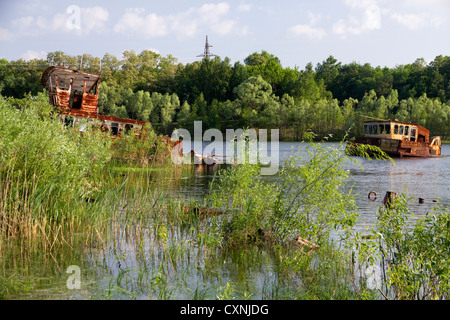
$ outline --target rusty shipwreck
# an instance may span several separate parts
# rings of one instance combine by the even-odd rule
[[[120,136],[122,132],[132,132],[136,134],[142,129],[146,122],[132,119],[127,119],[106,115],[102,115],[98,114],[98,99],[101,74],[94,74],[61,66],[51,66],[44,71],[41,80],[42,85],[46,87],[49,94],[50,104],[60,109],[61,120],[67,123],[79,123],[81,118],[96,119],[100,121],[102,130],[110,132],[112,136]]]
[[[353,141],[350,145],[357,144],[361,144],[374,145],[378,147],[387,154],[394,157],[435,157],[441,155],[441,140],[440,136],[430,137],[430,131],[419,124],[409,123],[393,120],[364,121],[364,136]]]

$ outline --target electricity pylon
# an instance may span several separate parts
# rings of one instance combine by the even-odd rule
[[[212,47],[209,43],[208,40],[208,36],[206,36],[206,40],[204,52],[203,54],[196,56],[199,57],[209,57],[216,56],[216,55],[211,53],[209,48]]]

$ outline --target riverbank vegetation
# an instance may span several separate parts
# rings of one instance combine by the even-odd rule
[[[42,72],[51,64],[59,64],[95,73],[99,72],[101,63],[102,82],[100,87],[99,108],[100,113],[142,120],[151,122],[155,132],[170,135],[175,126],[193,130],[193,121],[202,120],[204,129],[215,128],[221,129],[250,127],[255,128],[280,128],[281,139],[301,141],[308,128],[316,133],[319,140],[331,133],[336,141],[340,141],[349,129],[352,136],[361,135],[361,123],[369,117],[414,122],[424,126],[434,135],[438,135],[447,140],[450,136],[450,84],[450,56],[438,56],[429,63],[420,58],[411,63],[390,68],[354,62],[346,64],[340,62],[331,56],[314,67],[311,62],[302,69],[298,68],[284,67],[279,59],[266,51],[256,52],[250,55],[242,62],[231,63],[229,58],[208,58],[184,65],[171,55],[165,57],[151,51],[145,50],[139,53],[126,50],[121,59],[106,53],[101,59],[88,54],[72,56],[59,52],[49,52],[47,60],[17,61],[0,60],[0,88],[3,96],[22,98],[24,94],[36,94],[42,90],[40,79]]]
[[[376,224],[369,229],[357,232],[354,228],[358,215],[353,194],[346,186],[348,173],[341,165],[350,158],[344,153],[345,143],[334,147],[305,141],[305,152],[293,153],[274,180],[264,182],[259,176],[260,166],[247,164],[226,167],[215,176],[206,195],[180,193],[191,169],[153,160],[133,168],[134,161],[118,164],[114,156],[114,139],[92,126],[82,133],[60,122],[42,95],[25,99],[0,98],[0,266],[0,297],[5,299],[48,298],[87,299],[448,299],[449,213],[439,206],[423,218],[413,219],[402,196],[393,205],[379,210]],[[81,269],[81,289],[68,289],[68,267],[74,265]],[[158,136],[149,132],[144,145],[158,151]],[[311,142],[313,138],[309,132],[306,136]]]

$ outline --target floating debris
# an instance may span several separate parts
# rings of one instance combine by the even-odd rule
[[[307,250],[307,254],[310,254],[320,247],[316,244],[312,242],[309,240],[302,238],[299,236],[296,237],[295,242],[296,244],[301,246],[302,248]]]
[[[205,219],[214,216],[220,215],[225,213],[224,211],[205,207],[189,206],[185,206],[184,208],[184,212],[187,213],[193,213],[199,217],[201,219]]]
[[[375,191],[371,191],[370,193],[369,191],[368,198],[370,201],[375,201],[377,198],[377,193]]]

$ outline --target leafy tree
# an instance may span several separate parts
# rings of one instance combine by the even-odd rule
[[[57,51],[53,52],[49,52],[47,55],[47,59],[48,65],[62,66],[70,68],[75,68],[79,67],[79,62],[78,62],[76,57],[65,54],[61,51]]]
[[[166,133],[170,124],[175,120],[176,111],[180,108],[180,100],[176,94],[170,95],[167,93],[163,95],[154,91],[151,96],[151,100],[153,107],[149,117],[150,122],[155,125],[159,125],[159,131]]]
[[[101,66],[102,82],[105,82],[113,86],[118,86],[118,83],[117,74],[120,69],[120,61],[114,56],[108,53],[105,53],[105,54],[101,60]]]
[[[138,119],[144,121],[149,121],[149,118],[151,113],[153,109],[153,104],[152,102],[150,93],[147,91],[145,91],[143,95],[142,102],[142,108],[139,116]]]
[[[227,99],[230,100],[234,99],[233,91],[235,87],[239,86],[244,81],[249,78],[248,70],[247,69],[244,65],[239,62],[237,62],[233,65],[232,70],[232,72],[229,83],[228,91],[228,95]]]
[[[176,76],[177,87],[175,91],[181,100],[186,100],[191,104],[202,93],[205,100],[210,104],[214,98],[220,101],[225,101],[230,95],[230,80],[233,73],[229,58],[222,60],[218,57],[211,59],[207,57],[201,61],[197,61],[191,64],[187,64],[184,68],[180,68],[177,73]]]
[[[0,85],[2,95],[9,97],[22,98],[27,94],[35,95],[43,89],[41,82],[41,77],[43,72],[48,66],[45,60],[35,59],[28,61],[21,59],[9,62],[3,59],[0,63]]]
[[[341,63],[336,60],[331,54],[326,60],[316,66],[316,75],[317,79],[322,79],[324,83],[324,85],[328,87],[329,86],[334,83],[334,82],[338,76],[340,71]]]
[[[233,90],[238,98],[234,101],[242,110],[242,120],[248,125],[253,127],[259,125],[268,126],[272,126],[273,124],[271,117],[277,113],[279,109],[279,99],[273,94],[271,85],[260,76],[254,77],[255,76],[249,78]]]
[[[186,128],[189,122],[190,122],[191,112],[191,108],[188,102],[186,101],[185,100],[180,109],[180,111],[177,115],[177,120],[180,128]]]
[[[279,59],[273,55],[263,50],[260,54],[256,53],[256,52],[247,57],[244,61],[246,65],[249,76],[261,76],[265,81],[269,83],[275,92],[278,90],[283,79],[283,69],[281,63]]]
[[[245,65],[248,66],[265,66],[269,61],[273,61],[277,64],[281,65],[281,63],[279,59],[272,54],[270,54],[266,51],[264,50],[260,53],[254,52],[246,58],[244,60]]]
[[[310,123],[309,121],[308,112],[310,108],[310,103],[306,100],[301,100],[296,102],[292,107],[287,110],[287,114],[288,124],[290,126],[294,129],[294,135],[295,140],[299,140],[303,139],[303,135],[309,128]]]
[[[178,59],[169,54],[165,57],[160,57],[158,65],[156,69],[156,80],[152,87],[148,89],[163,93],[167,93],[171,94],[175,92],[176,86],[176,75],[178,70],[182,68],[182,64],[178,63]]]

